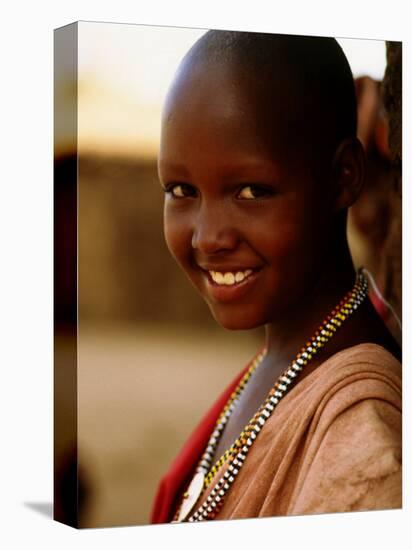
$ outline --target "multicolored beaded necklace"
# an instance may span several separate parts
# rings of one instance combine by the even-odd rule
[[[277,380],[263,403],[233,444],[219,459],[216,463],[212,465],[213,456],[226,425],[242,394],[250,378],[263,359],[266,353],[266,348],[256,356],[235,390],[232,394],[217,421],[204,453],[200,461],[193,479],[184,495],[181,505],[174,518],[175,522],[187,521],[196,522],[214,518],[219,511],[229,490],[240,470],[250,449],[267,420],[271,415],[281,399],[293,385],[303,368],[329,340],[343,323],[359,306],[367,296],[368,284],[360,269],[353,287],[323,322],[313,337],[299,353]],[[200,497],[213,480],[217,472],[228,461],[228,467],[202,505],[190,516],[193,509]]]

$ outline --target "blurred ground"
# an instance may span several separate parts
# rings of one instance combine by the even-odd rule
[[[158,481],[200,418],[225,387],[256,352],[262,340],[260,332],[243,333],[230,333],[222,329],[201,331],[156,325],[86,326],[80,323],[78,355],[78,414],[79,466],[84,477],[82,481],[91,491],[86,495],[88,504],[81,514],[80,523],[81,527],[93,527],[148,523],[151,504]]]

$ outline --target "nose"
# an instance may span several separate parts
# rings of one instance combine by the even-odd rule
[[[216,205],[209,205],[203,204],[196,217],[194,225],[191,244],[193,248],[206,255],[212,255],[220,252],[234,250],[238,245],[239,235],[235,225],[229,214]]]

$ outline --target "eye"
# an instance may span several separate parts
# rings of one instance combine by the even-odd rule
[[[264,198],[272,195],[273,191],[264,186],[256,184],[251,184],[246,186],[242,187],[237,196],[237,198],[244,200],[254,200]]]
[[[191,185],[183,183],[176,183],[174,184],[170,184],[165,187],[165,192],[170,194],[172,197],[177,199],[189,197],[197,197],[197,192],[196,188]]]

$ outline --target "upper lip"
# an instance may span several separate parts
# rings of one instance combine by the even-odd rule
[[[202,269],[206,271],[214,271],[222,273],[232,272],[235,273],[240,271],[243,272],[249,269],[255,271],[261,268],[258,266],[253,266],[246,263],[241,265],[239,264],[235,265],[235,264],[220,265],[214,264],[210,264],[198,263],[198,266]]]

